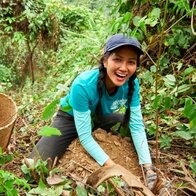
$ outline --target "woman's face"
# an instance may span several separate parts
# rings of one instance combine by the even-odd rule
[[[122,86],[135,72],[137,68],[137,63],[138,55],[136,51],[132,48],[128,46],[125,46],[118,49],[112,53],[111,54],[107,59],[105,59],[103,64],[107,71],[106,80],[106,87],[109,92],[113,89],[117,87]]]

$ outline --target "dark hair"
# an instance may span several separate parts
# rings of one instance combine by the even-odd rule
[[[102,114],[101,98],[103,93],[103,87],[105,84],[105,78],[107,73],[103,63],[105,59],[106,59],[115,51],[111,51],[111,52],[104,53],[106,54],[100,59],[99,66],[99,73],[97,85],[97,88],[99,96],[99,101],[96,108],[96,118],[99,120]],[[134,81],[136,77],[136,72],[129,78],[128,83],[128,97],[127,106],[124,117],[122,124],[122,126],[126,128],[128,125],[130,117],[130,113],[131,113],[130,109],[130,105],[132,98],[132,97],[134,90]],[[138,54],[137,62],[137,66],[139,66],[139,57],[140,55]]]

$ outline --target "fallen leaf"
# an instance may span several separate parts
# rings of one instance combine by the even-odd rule
[[[61,183],[65,181],[66,180],[61,177],[62,176],[56,175],[52,175],[54,176],[50,176],[46,179],[49,186],[50,185],[56,185]]]

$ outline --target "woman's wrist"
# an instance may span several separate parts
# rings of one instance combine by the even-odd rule
[[[109,158],[104,164],[104,166],[109,167],[107,166],[111,166],[115,164],[114,161],[113,161]]]
[[[155,169],[153,165],[149,163],[150,164],[143,164],[144,172],[147,174],[155,173],[154,169],[155,171]]]
[[[148,168],[148,167],[152,167],[152,164],[151,163],[150,163],[143,164],[143,167]]]

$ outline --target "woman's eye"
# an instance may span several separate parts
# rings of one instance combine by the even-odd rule
[[[137,63],[134,61],[129,61],[129,64],[134,65]]]
[[[113,59],[118,62],[121,62],[121,59],[117,58]]]

